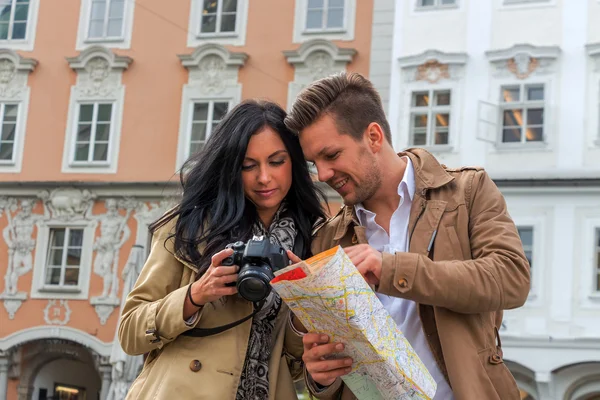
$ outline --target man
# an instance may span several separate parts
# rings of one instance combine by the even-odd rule
[[[437,383],[436,399],[520,399],[516,383],[503,361],[498,330],[501,324],[503,310],[519,307],[526,301],[530,286],[529,268],[516,227],[508,214],[503,196],[482,168],[447,169],[425,150],[413,148],[397,155],[393,150],[390,129],[378,95],[370,82],[359,74],[341,73],[316,82],[299,93],[285,124],[298,134],[306,158],[316,165],[319,180],[327,183],[340,194],[345,204],[341,211],[318,231],[313,241],[313,255],[340,244],[366,280],[375,287],[379,299],[403,332]],[[340,378],[350,371],[351,359],[331,357],[343,350],[344,343],[329,343],[329,338],[315,331],[303,336],[307,386],[318,399],[354,399],[349,389],[344,387]]]

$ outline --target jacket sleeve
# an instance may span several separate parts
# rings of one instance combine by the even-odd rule
[[[141,272],[133,289],[127,297],[123,309],[118,329],[119,340],[124,351],[131,355],[137,355],[161,348],[182,333],[192,328],[198,322],[199,318],[195,317],[193,323],[185,322],[183,312],[187,286],[180,287],[185,268],[164,246],[172,224],[167,224],[157,231],[152,241],[151,252]]]
[[[287,363],[293,380],[296,381],[302,378],[303,370],[303,362],[302,357],[304,348],[302,338],[303,335],[294,328],[292,323],[293,313],[289,311],[285,329],[284,344],[283,348]]]
[[[433,261],[424,255],[412,253],[383,254],[383,261],[379,292],[393,296],[409,299],[419,303],[442,307],[461,313],[480,313],[515,308],[523,305],[527,298],[530,288],[530,267],[524,254],[521,241],[515,226],[507,211],[505,200],[497,187],[484,171],[478,171],[473,178],[473,192],[469,215],[469,234],[472,260],[462,261]]]

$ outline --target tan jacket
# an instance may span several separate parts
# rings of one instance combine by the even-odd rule
[[[431,154],[421,149],[410,149],[399,155],[411,158],[415,171],[416,191],[409,220],[409,253],[383,254],[382,276],[378,292],[415,301],[418,305],[419,314],[428,343],[457,400],[519,400],[520,396],[514,379],[503,361],[498,331],[502,321],[502,310],[515,308],[524,304],[530,288],[530,271],[517,230],[507,211],[503,196],[488,175],[480,168],[449,169],[439,164]],[[358,243],[367,243],[364,227],[360,227],[352,207],[345,207],[318,232],[312,243],[312,252],[316,254],[336,245],[347,246]],[[309,383],[309,388],[318,399],[354,399],[353,394],[338,381],[318,395]],[[432,249],[427,251],[435,231]]]
[[[235,399],[238,385],[246,354],[251,325],[251,320],[218,335],[200,338],[179,335],[192,328],[184,322],[183,309],[187,286],[192,282],[197,268],[173,257],[171,240],[167,242],[168,251],[163,243],[174,225],[174,221],[158,230],[154,236],[150,255],[132,291],[127,298],[119,325],[119,340],[125,352],[134,355],[149,353],[142,371],[130,388],[127,399],[151,399],[164,400]],[[283,303],[274,328],[274,343],[269,364],[269,398],[278,400],[297,399],[293,381],[302,377],[302,340],[290,327],[289,309]],[[232,295],[226,302],[218,301],[204,306],[197,318],[196,327],[206,328],[219,326],[239,320],[252,312],[252,303]]]

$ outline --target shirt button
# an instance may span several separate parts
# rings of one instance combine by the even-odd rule
[[[200,361],[198,360],[192,360],[190,363],[189,367],[191,371],[196,372],[198,372],[202,367],[202,365]]]
[[[401,288],[406,288],[408,287],[408,283],[406,279],[402,278],[403,279],[400,279],[398,283]]]

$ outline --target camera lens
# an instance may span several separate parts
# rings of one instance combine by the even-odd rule
[[[268,283],[261,279],[257,277],[248,277],[238,282],[238,290],[240,294],[244,298],[249,301],[256,302],[261,300],[265,298],[269,293],[271,289]]]

